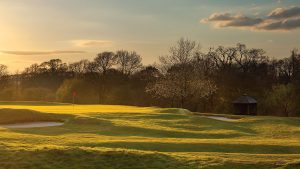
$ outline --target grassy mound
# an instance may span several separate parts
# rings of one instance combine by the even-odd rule
[[[42,113],[37,111],[22,109],[0,109],[0,124],[12,124],[17,123],[36,122],[53,122],[53,121],[57,122],[61,122],[63,121],[62,116],[59,116],[54,114]]]

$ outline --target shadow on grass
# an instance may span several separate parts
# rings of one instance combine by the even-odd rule
[[[281,168],[284,169],[299,169],[300,167],[300,161],[298,160],[294,162],[291,162],[287,164],[283,167]]]
[[[73,105],[69,103],[50,102],[36,101],[0,101],[0,105],[11,105],[26,106],[56,106],[69,105]]]
[[[156,112],[147,114],[143,113],[98,113],[100,114],[90,113],[88,117],[81,117],[72,115],[56,114],[43,113],[30,110],[25,110],[3,109],[2,114],[0,111],[0,117],[6,121],[9,119],[9,123],[31,122],[44,121],[64,121],[66,125],[56,127],[21,129],[10,129],[11,131],[23,133],[54,136],[57,135],[77,133],[88,133],[111,136],[138,136],[162,138],[216,138],[214,139],[223,138],[232,138],[256,134],[252,129],[238,125],[241,123],[233,123],[198,117],[195,117],[180,113],[176,113],[177,109],[170,109],[164,110],[164,113]],[[145,125],[136,126],[126,125],[122,125],[117,123],[113,123],[114,120],[122,120],[126,121],[130,124],[131,122],[138,121],[147,124],[154,124],[154,126],[161,126],[161,129]]]
[[[190,130],[202,131],[221,130],[226,130],[236,132],[241,134],[239,135],[254,135],[258,133],[249,127],[249,126],[239,122],[230,122],[222,121],[200,117],[196,117],[198,118],[189,118],[185,120],[178,121],[175,123],[171,121],[168,122],[168,121],[160,123],[159,124],[174,128]]]
[[[84,126],[84,124],[78,125],[70,124],[66,124],[62,126],[43,128],[19,129],[10,129],[11,131],[16,132],[30,134],[42,135],[49,136],[53,136],[67,134],[77,133],[94,134],[110,136],[118,136],[122,137],[133,136],[152,137],[157,138],[211,138],[218,139],[229,138],[240,137],[241,135],[237,133],[216,133],[218,134],[212,133],[194,133],[190,132],[170,131],[155,129],[145,128],[139,127],[123,126],[119,126],[115,125],[108,121],[102,121],[102,124],[93,125],[87,124],[89,125]]]
[[[167,154],[157,153],[150,153],[131,151],[132,152],[118,150],[110,151],[105,151],[89,150],[78,148],[62,148],[58,149],[52,148],[43,148],[45,149],[27,150],[10,150],[6,149],[0,151],[0,158],[1,168],[34,169],[44,168],[47,169],[86,169],[84,168],[93,169],[194,169],[198,168],[209,169],[227,169],[231,168],[264,169],[283,167],[286,169],[296,169],[300,163],[296,163],[277,165],[271,162],[263,162],[247,161],[241,162],[237,160],[225,159],[218,157],[201,158],[196,160],[190,160],[185,158],[172,156]]]
[[[258,117],[250,123],[248,124],[251,125],[267,125],[265,124],[274,125],[286,125],[298,127],[300,126],[300,118],[298,117]]]
[[[150,120],[158,125],[165,127],[176,129],[188,130],[192,132],[195,131],[202,131],[223,130],[231,131],[242,135],[254,135],[258,133],[249,127],[249,123],[237,122],[229,122],[212,119],[202,117],[176,113],[172,114],[165,113],[157,114],[141,114],[133,115],[129,113],[119,114],[115,114],[99,115],[91,115],[95,117],[100,117],[109,120],[117,119],[128,120],[134,120],[145,121]],[[234,137],[237,135],[235,134],[232,136]],[[227,134],[222,134],[225,135]]]
[[[4,109],[0,109],[0,125],[5,124],[25,123],[30,122],[50,122],[48,121],[55,122],[61,122],[66,121],[64,120],[72,117],[72,115],[59,114],[43,113],[36,111],[24,109],[20,109],[16,110],[17,109],[10,109],[6,108]]]
[[[84,133],[111,136],[118,136],[122,137],[127,136],[140,136],[145,137],[168,138],[202,138],[213,139],[234,138],[242,136],[247,136],[257,134],[250,127],[242,123],[233,122],[225,122],[212,119],[191,116],[178,113],[171,114],[166,112],[162,113],[141,114],[143,113],[98,113],[100,114],[90,113],[88,117],[82,117],[71,115],[48,114],[27,110],[25,113],[20,110],[16,111],[12,110],[7,114],[15,113],[19,114],[17,117],[21,115],[26,115],[26,118],[36,121],[46,121],[40,118],[34,119],[39,116],[51,119],[55,118],[56,119],[62,118],[65,122],[64,126],[41,128],[19,129],[10,129],[11,131],[23,133],[52,136],[76,133]],[[161,126],[161,128],[152,128],[146,125],[137,126],[123,125],[117,123],[113,123],[114,120],[123,120],[129,123],[136,121],[144,123],[152,123],[157,126]],[[174,111],[172,108],[170,111]]]
[[[16,168],[20,169],[27,168],[34,168],[61,169],[68,168],[77,169],[81,168],[98,169],[142,169],[146,168],[151,169],[174,169],[178,168],[183,169],[190,169],[197,168],[194,164],[190,164],[186,161],[175,158],[167,155],[156,153],[142,153],[136,152],[114,151],[99,151],[85,150],[77,148],[72,149],[46,149],[30,151],[24,150],[15,151],[11,150],[4,151],[0,151],[0,159],[1,167],[6,168]]]
[[[136,136],[162,138],[202,138],[213,139],[234,138],[242,136],[247,136],[257,134],[249,128],[242,126],[238,123],[225,122],[211,119],[190,116],[177,113],[178,114],[160,113],[162,114],[154,113],[150,114],[138,113],[98,113],[100,114],[91,113],[89,117],[83,117],[68,115],[65,125],[56,127],[23,129],[11,129],[11,131],[30,134],[44,135],[51,136],[76,133],[86,133],[110,136]],[[143,125],[138,126],[122,125],[117,123],[113,123],[114,120],[123,120],[129,123],[137,121],[147,124],[150,124],[150,128],[148,125],[143,126]],[[161,126],[161,128],[152,128],[151,124],[157,126]]]
[[[152,142],[127,142],[112,142],[100,143],[78,144],[74,144],[77,146],[97,147],[118,148],[130,149],[139,150],[149,151],[170,152],[213,152],[232,153],[236,153],[259,154],[300,154],[300,146],[290,146],[268,145],[262,145],[240,144],[224,144],[202,143],[174,143]]]
[[[180,131],[176,131],[176,127],[172,130],[158,129],[141,126],[136,126],[120,125],[110,122],[114,119],[118,119],[118,117],[113,117],[101,119],[102,118],[84,117],[73,117],[68,119],[66,123],[62,126],[43,128],[19,129],[11,129],[11,131],[30,134],[44,135],[51,136],[67,134],[78,133],[83,133],[103,135],[110,136],[123,136],[121,137],[130,136],[155,137],[156,138],[211,138],[218,139],[229,138],[233,138],[243,136],[238,131],[234,132],[213,133],[209,133],[209,130],[215,129],[215,127],[212,127],[205,129],[208,130],[202,133],[197,133],[193,131],[198,131],[205,130],[199,128],[194,130],[190,132]],[[165,126],[170,128],[171,124],[167,123],[160,126]],[[127,119],[130,121],[131,119]]]

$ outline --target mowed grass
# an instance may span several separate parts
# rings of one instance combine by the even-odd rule
[[[243,117],[237,121],[228,122],[211,119],[190,113],[186,110],[178,109],[166,109],[151,107],[141,107],[106,105],[75,105],[56,103],[30,102],[0,102],[0,124],[36,121],[61,121],[65,122],[64,126],[24,129],[12,129],[0,128],[0,168],[98,168],[118,168],[122,169],[143,168],[173,168],[230,168],[300,168],[300,118],[266,117]]]

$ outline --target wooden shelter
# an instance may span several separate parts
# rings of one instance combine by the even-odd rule
[[[235,109],[235,114],[240,115],[257,115],[257,101],[253,98],[245,94],[234,101],[232,102]]]

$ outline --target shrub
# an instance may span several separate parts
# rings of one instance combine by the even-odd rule
[[[90,83],[81,79],[68,79],[63,82],[63,83],[59,88],[56,93],[56,97],[57,101],[72,103],[73,99],[73,95],[71,94],[75,91],[76,92],[75,103],[83,104],[92,103],[97,103],[98,99],[97,93],[94,90],[94,86]]]

